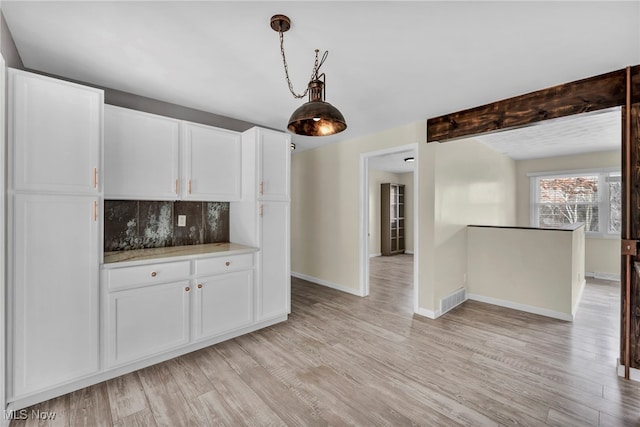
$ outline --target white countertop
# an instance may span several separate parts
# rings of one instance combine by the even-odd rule
[[[231,255],[256,252],[259,248],[233,243],[213,243],[208,244],[155,248],[141,249],[111,252],[105,252],[104,257],[103,268],[115,268],[136,265],[142,265],[160,261],[160,262],[188,259],[206,258],[210,257]]]

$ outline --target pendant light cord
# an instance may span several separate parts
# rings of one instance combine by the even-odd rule
[[[294,91],[292,83],[290,79],[288,70],[288,66],[285,55],[284,45],[284,41],[283,32],[279,30],[279,35],[281,52],[285,73],[286,78],[290,92],[296,98],[303,98],[308,94],[309,88],[308,86],[302,94],[298,94]],[[315,48],[315,60],[313,69],[311,74],[310,81],[317,80],[319,70],[325,61],[328,55],[328,51],[325,51],[320,61],[318,58],[319,50]]]

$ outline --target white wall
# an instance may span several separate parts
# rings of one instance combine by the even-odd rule
[[[603,152],[520,161],[516,161],[517,183],[517,223],[521,226],[530,226],[530,179],[527,174],[536,172],[573,170],[617,167],[621,167],[621,150]],[[595,273],[607,276],[615,276],[619,277],[621,260],[619,239],[596,238],[587,236],[585,244],[585,270],[590,273]]]
[[[384,183],[405,184],[405,251],[413,254],[413,173],[409,173],[397,174],[373,169],[369,169],[369,255],[378,257],[381,253],[381,226],[380,222],[381,214],[381,195],[380,184]]]
[[[428,190],[421,189],[420,207],[428,212],[420,218],[420,268],[429,273],[420,279],[420,289],[433,291],[421,293],[420,306],[437,314],[440,299],[464,285],[467,266],[467,243],[466,226],[470,224],[481,225],[515,225],[516,218],[515,195],[515,161],[472,139],[451,142],[427,144],[424,153],[420,153],[420,172],[426,176],[420,180],[427,184]],[[431,170],[423,172],[423,167]]]

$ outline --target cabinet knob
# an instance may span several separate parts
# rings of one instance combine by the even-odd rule
[[[231,262],[230,264],[230,261],[226,261],[225,264],[225,266],[228,266],[226,267],[230,266]]]
[[[202,284],[198,284],[197,287],[199,289],[200,289],[204,286]]]
[[[152,271],[150,274],[151,277],[155,277],[157,276],[157,272],[156,271]]]
[[[190,287],[185,287],[185,291],[188,292],[190,291]]]

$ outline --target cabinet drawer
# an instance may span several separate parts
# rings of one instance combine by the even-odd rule
[[[197,260],[195,273],[199,276],[214,274],[251,268],[253,267],[253,254],[249,254],[235,255],[231,256],[210,258]]]
[[[108,270],[108,287],[110,290],[123,288],[138,284],[143,284],[162,283],[182,279],[187,279],[190,275],[190,261],[182,261],[180,262],[174,262],[131,267],[117,268]]]

